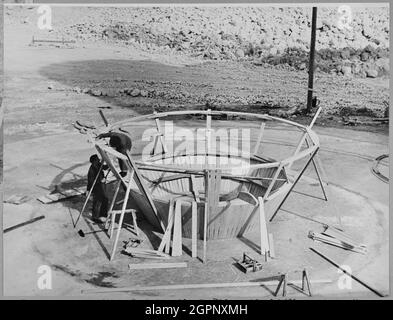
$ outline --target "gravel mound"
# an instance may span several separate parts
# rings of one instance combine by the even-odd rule
[[[83,8],[53,8],[53,29],[51,36],[65,37],[81,41],[112,42],[128,46],[135,46],[148,51],[185,55],[215,60],[249,60],[257,64],[279,65],[302,70],[307,68],[311,25],[311,7],[217,7],[169,7],[113,8],[85,7]],[[322,71],[347,76],[372,77],[389,75],[389,7],[351,7],[351,18],[346,29],[341,26],[342,17],[337,7],[318,7],[316,67]],[[28,15],[37,13],[24,10],[19,19],[23,23],[32,19]]]

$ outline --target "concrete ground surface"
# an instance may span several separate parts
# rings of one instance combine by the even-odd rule
[[[81,296],[89,298],[160,299],[272,299],[272,287],[152,291],[86,295],[81,293],[82,289],[124,287],[142,285],[179,284],[253,281],[286,272],[290,279],[300,280],[301,271],[305,268],[309,271],[311,280],[332,279],[331,283],[313,285],[313,292],[316,297],[325,298],[373,296],[368,290],[352,280],[352,289],[340,289],[337,281],[342,274],[334,267],[312,252],[309,247],[317,248],[341,265],[349,266],[354,274],[381,292],[387,293],[389,272],[388,244],[389,216],[389,186],[377,178],[369,171],[375,157],[388,152],[388,127],[365,130],[320,126],[314,127],[321,140],[320,157],[329,180],[328,202],[319,199],[321,192],[312,170],[306,171],[307,177],[300,182],[275,219],[267,226],[274,236],[276,259],[264,264],[263,271],[244,275],[234,264],[244,251],[252,252],[257,258],[258,234],[247,234],[244,238],[208,241],[208,261],[205,265],[198,259],[192,259],[189,254],[190,242],[185,238],[182,257],[171,258],[171,261],[186,261],[189,267],[180,269],[144,270],[128,270],[128,263],[155,262],[132,258],[118,252],[114,261],[108,259],[112,242],[102,230],[87,219],[90,209],[75,230],[73,224],[84,201],[83,195],[45,206],[34,199],[53,190],[54,186],[70,180],[82,180],[86,176],[89,157],[94,151],[83,136],[73,130],[70,124],[76,120],[99,124],[98,108],[104,106],[112,108],[104,110],[111,122],[150,111],[122,104],[114,99],[106,100],[88,95],[78,95],[69,91],[48,90],[48,83],[64,86],[42,71],[45,66],[61,62],[97,59],[159,59],[137,52],[123,51],[111,48],[60,49],[52,48],[30,48],[25,45],[30,36],[15,32],[19,37],[7,37],[6,31],[5,46],[5,93],[4,104],[6,108],[4,135],[4,200],[14,194],[30,196],[30,200],[20,205],[4,203],[3,229],[40,215],[45,215],[45,219],[4,234],[4,293],[8,296]],[[309,230],[322,232],[322,223],[341,227],[359,242],[368,245],[368,254],[364,255],[317,243],[307,237]],[[154,232],[139,211],[137,218],[145,240],[142,246],[157,247],[161,234]],[[285,149],[287,144],[296,144],[290,132],[282,130],[269,130],[266,139]],[[42,265],[49,265],[52,271],[52,290],[40,290],[36,284],[40,276],[37,269]],[[288,288],[288,298],[308,298],[293,288]],[[228,121],[227,125],[248,127],[248,123]],[[196,126],[195,122],[191,120],[179,123],[182,127]],[[68,79],[65,69],[57,70],[59,78]],[[127,240],[133,234],[124,229],[121,240]],[[142,132],[146,125],[142,123],[134,127],[135,132]],[[76,233],[80,227],[87,236],[82,238]],[[103,71],[94,75],[85,74],[86,78],[105,75]],[[117,76],[108,70],[106,76],[112,78]],[[300,193],[315,194],[316,198],[304,196]],[[166,77],[157,70],[157,77]],[[133,152],[140,152],[137,145]]]

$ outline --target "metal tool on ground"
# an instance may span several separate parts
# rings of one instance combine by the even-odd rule
[[[256,260],[251,257],[248,253],[244,252],[242,261],[237,261],[238,266],[246,273],[252,272],[256,272],[262,270],[262,264]]]
[[[27,221],[13,226],[5,229],[4,228],[3,233],[6,233],[21,227],[35,222],[41,220],[45,218],[45,216],[43,215],[29,220]]]
[[[343,268],[337,263],[332,260],[325,255],[321,253],[317,250],[313,248],[310,248],[311,252],[312,251],[324,259],[329,262],[344,273],[374,293],[380,297],[385,297],[385,295],[381,293],[367,284],[363,281],[358,278],[354,275]]]

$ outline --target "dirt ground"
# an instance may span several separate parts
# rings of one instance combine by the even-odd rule
[[[251,281],[286,272],[291,279],[300,279],[300,271],[306,267],[312,279],[331,279],[333,283],[313,285],[313,291],[317,297],[364,296],[370,292],[353,281],[351,289],[339,289],[337,279],[341,276],[336,269],[310,251],[309,247],[317,248],[342,265],[350,266],[353,273],[381,292],[387,293],[389,276],[388,239],[389,190],[387,185],[371,174],[370,169],[374,158],[388,152],[388,127],[384,126],[356,129],[339,126],[317,125],[315,129],[321,140],[320,156],[330,182],[328,202],[300,194],[307,193],[320,197],[321,193],[312,171],[306,173],[309,178],[302,180],[274,221],[268,227],[274,235],[277,258],[266,264],[262,272],[244,275],[234,264],[244,251],[254,252],[258,234],[250,234],[240,239],[210,241],[208,245],[208,263],[204,264],[199,259],[192,259],[189,254],[190,243],[185,239],[183,256],[171,260],[188,262],[186,269],[148,270],[128,270],[128,263],[141,261],[118,253],[114,261],[107,260],[112,243],[101,229],[84,218],[79,225],[87,235],[82,239],[72,225],[84,201],[84,197],[77,197],[45,206],[34,199],[51,191],[55,185],[65,181],[84,178],[88,168],[88,158],[93,151],[86,138],[73,130],[71,125],[76,119],[88,123],[102,124],[97,110],[102,109],[111,122],[145,113],[151,113],[151,105],[161,102],[158,98],[98,97],[73,91],[73,87],[94,83],[104,86],[108,82],[120,82],[124,79],[151,81],[165,82],[168,76],[181,82],[186,77],[200,83],[222,71],[230,74],[231,70],[219,64],[212,64],[209,68],[171,57],[151,54],[133,49],[100,46],[99,50],[91,45],[84,48],[28,47],[31,36],[25,28],[14,26],[9,29],[5,28],[5,90],[4,105],[6,109],[4,131],[4,200],[13,194],[27,195],[32,199],[21,205],[4,204],[3,224],[5,228],[39,215],[45,215],[45,219],[4,235],[4,278],[6,295],[80,296],[82,289],[143,285]],[[170,291],[153,291],[87,295],[83,297],[138,299],[210,299],[214,298],[271,299],[273,287]],[[321,222],[332,225],[341,225],[343,229],[369,248],[368,255],[363,255],[312,242],[307,236],[309,230],[322,231]],[[37,285],[38,267],[46,264],[52,268],[52,290],[40,290]],[[138,221],[144,234],[144,246],[156,246],[161,236],[152,229],[139,213]],[[280,143],[283,148],[296,143],[290,132],[271,129],[265,139]],[[258,86],[258,80],[244,77],[241,87],[248,85]],[[298,86],[301,78],[291,73],[286,80],[290,91],[292,78]],[[307,297],[290,287],[287,296],[299,298]],[[375,81],[373,87],[388,88],[388,83]],[[142,132],[147,124],[141,123],[135,127],[135,132]],[[180,124],[186,127],[197,125],[191,119]],[[123,230],[122,240],[127,240],[133,234]],[[248,126],[248,123],[231,122],[233,126]],[[234,85],[229,90],[241,90]],[[225,87],[229,84],[224,81],[221,86]],[[303,90],[299,97],[306,96]]]

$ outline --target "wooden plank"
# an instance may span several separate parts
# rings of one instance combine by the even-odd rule
[[[158,251],[162,252],[165,248],[165,252],[168,253],[169,253],[170,244],[171,240],[172,229],[173,225],[174,209],[174,203],[172,199],[169,204],[168,216],[168,220],[167,227],[160,244]]]
[[[158,132],[158,137],[160,140],[162,146],[163,152],[163,153],[167,153],[167,149],[161,128],[160,124],[160,120],[159,118],[155,118],[156,127]],[[153,113],[156,114],[156,112]]]
[[[210,216],[214,216],[215,213],[218,207],[219,201],[220,186],[221,178],[221,174],[220,170],[213,169],[211,170],[205,170],[205,193],[206,199],[204,217],[204,226],[203,261],[206,262],[207,246],[208,223]]]
[[[263,136],[265,127],[265,122],[262,122],[261,125],[258,138],[257,142],[254,148],[253,154],[254,156],[257,155]]]
[[[148,263],[130,264],[128,265],[129,269],[134,270],[144,270],[148,269],[167,268],[183,268],[187,267],[187,263],[185,262],[180,262],[178,263]]]
[[[147,254],[139,252],[133,252],[129,254],[133,255],[131,256],[136,258],[151,259],[168,259],[171,257],[167,256],[163,256]]]
[[[317,241],[335,246],[341,248],[355,252],[363,254],[367,254],[367,248],[363,247],[355,246],[348,244],[337,239],[326,236],[324,236],[321,234],[311,233],[313,234],[308,236],[315,241]]]
[[[258,197],[259,207],[259,212],[260,232],[260,237],[261,255],[266,253],[264,252],[269,251],[269,247],[268,234],[267,230],[265,212],[264,205],[264,201],[262,197]]]
[[[193,258],[197,257],[197,225],[198,227],[197,220],[197,204],[194,200],[192,203],[192,256]]]
[[[275,258],[275,254],[274,243],[273,234],[271,233],[270,232],[268,236],[269,240],[269,253],[271,258]]]
[[[281,163],[276,170],[276,171],[264,195],[264,199],[267,199],[270,193],[273,189],[274,185],[275,185],[280,173],[281,173],[282,169],[283,169],[283,165]]]
[[[118,229],[117,231],[115,240],[112,248],[112,252],[110,258],[112,261],[116,252],[117,245],[118,243],[124,217],[126,208],[128,201],[129,196],[131,188],[132,181],[129,181],[126,191],[122,208],[122,212],[121,213],[118,225]]]
[[[200,199],[198,190],[196,180],[196,176],[192,174],[191,176],[190,174],[191,181],[192,191],[194,195],[196,201],[199,202],[200,202]]]
[[[129,152],[127,152],[128,164],[130,167],[135,173],[135,182],[137,183],[138,187],[143,194],[147,200],[160,225],[163,232],[165,232],[165,227],[164,227],[162,218],[159,213],[153,201],[151,194],[149,190],[145,185],[137,167],[132,159],[132,158]]]
[[[240,191],[238,195],[238,198],[246,202],[255,206],[256,205],[258,205],[258,201],[251,193],[243,191]]]
[[[74,188],[66,190],[61,190],[60,192],[48,194],[44,196],[37,198],[41,203],[46,204],[52,203],[55,202],[75,196],[84,194],[86,191],[86,187],[81,187],[77,188]]]
[[[113,196],[108,212],[107,218],[105,224],[105,229],[107,229],[109,228],[109,224],[111,220],[111,217],[113,213],[113,208],[116,202],[116,201],[121,184],[121,181],[118,181]]]
[[[175,211],[174,224],[173,241],[172,252],[172,256],[181,256],[182,254],[182,227],[181,206],[181,200],[177,200],[175,204]]]
[[[184,284],[165,285],[147,286],[121,287],[119,288],[105,288],[87,289],[80,291],[84,294],[103,293],[119,292],[138,291],[168,290],[196,289],[221,288],[253,287],[264,286],[277,286],[280,280],[270,280],[271,278],[270,276],[269,280],[264,281],[248,282],[217,283]],[[311,284],[329,284],[334,281],[330,279],[310,280]],[[301,279],[300,281],[295,280],[293,281],[289,281],[286,285],[295,285],[300,286],[302,283]]]
[[[333,237],[349,244],[355,246],[363,246],[365,245],[355,242],[357,241],[353,239],[343,232],[333,228],[329,228],[328,226],[322,233],[328,236]]]
[[[188,174],[177,174],[173,175],[165,177],[161,177],[153,181],[152,183],[156,185],[157,184],[164,183],[162,182],[167,182],[171,181],[185,178],[189,178],[191,176]]]

